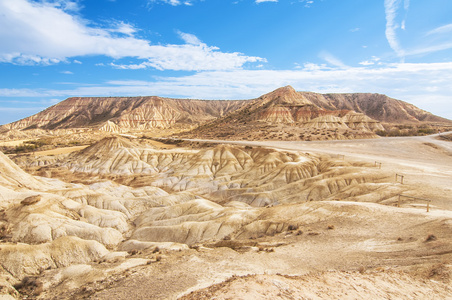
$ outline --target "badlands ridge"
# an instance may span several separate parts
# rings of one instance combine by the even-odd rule
[[[371,95],[374,100],[365,105],[360,94],[335,96],[296,92],[288,86],[253,100],[241,101],[193,102],[191,108],[181,109],[184,100],[143,99],[139,114],[130,103],[141,104],[130,98],[119,101],[68,99],[80,108],[56,111],[59,104],[35,116],[4,126],[5,136],[27,139],[45,136],[57,144],[74,145],[67,152],[62,149],[7,155],[0,153],[0,295],[1,299],[245,299],[451,298],[452,221],[451,186],[452,146],[445,133],[440,136],[349,140],[353,137],[375,137],[375,132],[399,117],[386,104],[395,101],[380,95]],[[196,137],[222,134],[229,140],[228,129],[250,127],[239,138],[261,134],[270,126],[274,132],[283,129],[286,142],[222,141],[152,139],[150,131]],[[412,123],[402,118],[404,124],[450,122],[397,101]],[[325,136],[337,134],[339,141],[291,142],[290,134],[318,136],[313,134],[324,124]],[[79,103],[94,105],[81,112]]]
[[[54,131],[80,128],[117,133],[133,132],[138,133],[149,132],[152,136],[176,134],[182,137],[242,140],[329,140],[365,138],[377,138],[376,132],[384,132],[395,128],[400,129],[407,134],[408,129],[437,129],[451,128],[452,121],[434,115],[405,102],[388,97],[384,95],[359,93],[351,94],[320,94],[309,92],[297,92],[290,86],[286,86],[252,100],[203,100],[173,99],[157,97],[112,97],[70,98],[32,116],[0,127],[3,135],[18,138],[27,134],[35,137],[46,130]]]

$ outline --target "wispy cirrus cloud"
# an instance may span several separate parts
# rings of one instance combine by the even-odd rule
[[[214,46],[209,46],[201,41],[194,35],[186,33],[178,32],[184,43],[179,45],[153,45],[147,40],[134,37],[138,30],[133,25],[122,22],[113,22],[110,27],[106,28],[91,26],[88,21],[68,12],[69,8],[74,9],[76,2],[60,0],[56,1],[0,0],[0,40],[5,41],[0,44],[0,62],[22,65],[48,65],[66,61],[70,58],[96,55],[110,57],[114,59],[133,58],[140,61],[128,67],[120,64],[111,64],[124,68],[154,68],[162,70],[222,70],[240,68],[246,63],[261,62],[266,60],[259,57],[247,56],[239,52],[226,53]]]
[[[397,55],[398,56],[403,59],[405,56],[405,51],[401,45],[398,38],[397,31],[399,29],[405,30],[405,20],[399,21],[397,20],[402,6],[402,0],[385,0],[384,3],[386,19],[386,28],[385,32],[386,38],[390,46]],[[405,0],[403,7],[406,12],[409,8],[409,0]]]
[[[448,25],[444,25],[429,31],[429,32],[426,33],[426,36],[441,34],[448,34],[452,32],[452,24],[446,24]]]
[[[452,24],[447,24],[431,30],[426,33],[421,35],[419,35],[426,39],[418,40],[416,45],[409,47],[403,47],[398,36],[398,30],[407,30],[405,22],[407,13],[410,6],[410,0],[385,0],[384,2],[386,17],[386,30],[385,32],[388,43],[397,56],[404,60],[406,57],[418,55],[424,55],[452,48],[452,39],[450,38],[452,31]]]
[[[445,42],[437,44],[429,45],[424,45],[426,46],[419,47],[412,49],[406,51],[406,55],[421,55],[428,54],[432,53],[449,49],[452,49],[452,41],[448,41],[450,42]]]
[[[330,53],[326,51],[322,51],[319,53],[319,57],[329,63],[330,65],[341,68],[348,68],[348,66],[344,63],[341,60]]]

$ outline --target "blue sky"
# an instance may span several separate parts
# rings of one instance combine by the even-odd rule
[[[452,0],[414,1],[404,0],[127,0],[0,0],[0,125],[34,114],[71,96],[135,96],[154,95],[170,97],[206,99],[251,99],[290,83],[296,90],[324,93],[341,92],[365,92],[380,93],[412,103],[421,108],[452,120]]]

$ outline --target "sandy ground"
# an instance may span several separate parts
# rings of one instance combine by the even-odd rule
[[[343,206],[344,211],[324,222],[316,222],[302,228],[302,235],[287,232],[255,240],[271,251],[236,251],[227,247],[202,247],[176,252],[161,252],[161,261],[133,269],[129,273],[111,277],[106,280],[89,284],[75,293],[60,295],[54,299],[77,298],[100,299],[176,299],[187,294],[187,299],[450,299],[452,292],[445,281],[450,279],[448,263],[452,260],[451,236],[447,231],[441,232],[433,220],[427,214],[415,209],[400,209],[398,218],[394,218],[394,208],[369,203],[347,204]],[[338,210],[335,203],[322,202],[309,204],[313,208],[312,215],[316,215],[316,211],[327,209]],[[425,242],[429,232],[435,232],[438,240],[430,242]],[[228,283],[231,277],[251,275],[232,284]],[[381,212],[377,214],[361,212],[363,208]],[[328,229],[328,224],[336,225],[334,229]],[[221,290],[214,287],[219,283]],[[276,287],[271,285],[276,281]]]
[[[262,250],[237,251],[227,247],[210,247],[205,245],[180,252],[162,252],[160,261],[128,271],[103,281],[91,283],[80,290],[66,294],[60,294],[55,298],[120,299],[204,299],[452,299],[451,281],[452,239],[450,231],[452,203],[452,143],[437,140],[434,136],[422,137],[384,138],[373,140],[329,141],[321,142],[244,142],[218,141],[214,142],[268,147],[309,152],[320,152],[332,155],[345,155],[343,159],[382,163],[382,169],[404,175],[405,184],[421,184],[433,201],[433,208],[429,213],[423,209],[403,207],[399,208],[371,203],[339,202],[313,202],[304,204],[312,207],[310,214],[313,218],[323,211],[330,211],[329,218],[303,226],[301,235],[290,232],[283,232],[274,236],[267,236],[254,241],[267,246]],[[428,241],[433,233],[436,240]]]
[[[301,235],[294,231],[288,231],[239,242],[257,242],[260,246],[241,251],[225,246],[213,246],[206,243],[182,251],[138,252],[130,257],[149,259],[149,264],[77,286],[75,281],[70,289],[60,285],[42,295],[40,299],[175,299],[182,297],[189,299],[451,299],[452,255],[452,143],[438,140],[433,136],[360,140],[313,142],[244,142],[218,141],[214,142],[268,147],[308,152],[320,152],[332,155],[345,155],[342,159],[382,163],[382,170],[404,175],[405,184],[423,186],[426,195],[432,199],[432,210],[427,213],[424,209],[388,206],[379,204],[341,201],[318,201],[269,207],[267,212],[284,219],[300,205],[309,211],[300,224]]]
[[[379,273],[361,274],[357,272],[337,272],[314,273],[301,276],[263,275],[235,276],[226,281],[192,293],[181,298],[181,300],[219,299],[241,299],[245,300],[262,299],[348,299],[402,299],[406,298],[417,299],[433,299],[432,296],[447,299],[451,290],[436,283],[413,279],[402,273]]]
[[[147,140],[146,142],[151,145],[156,147],[160,149],[173,149],[177,147],[176,145],[168,144],[164,144],[164,143],[152,140]]]
[[[55,155],[62,154],[66,154],[81,150],[86,148],[90,145],[85,145],[81,146],[77,146],[69,147],[58,148],[50,150],[43,151],[39,151],[32,153],[32,155],[37,156]]]
[[[0,142],[0,146],[13,147],[15,147],[21,145],[25,142],[29,141],[29,139],[27,139],[25,140],[8,141],[6,142]]]

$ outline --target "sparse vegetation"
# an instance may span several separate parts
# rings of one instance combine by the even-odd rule
[[[452,134],[448,134],[444,135],[446,134],[441,134],[439,137],[439,139],[447,141],[452,141]]]
[[[427,242],[436,241],[437,239],[437,237],[433,234],[429,234],[425,240],[425,242]]]
[[[380,136],[386,137],[407,136],[420,136],[429,135],[433,134],[438,133],[438,129],[433,128],[428,126],[429,125],[422,125],[418,127],[413,125],[395,125],[390,128],[391,129],[385,130],[379,130],[375,131],[376,134]]]

